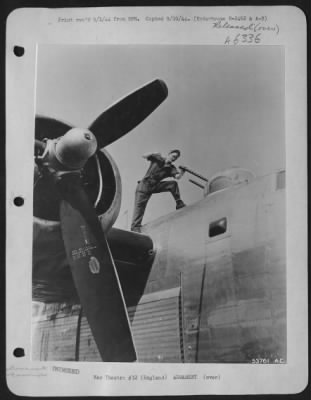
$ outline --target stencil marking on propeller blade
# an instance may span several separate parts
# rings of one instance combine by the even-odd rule
[[[100,264],[97,258],[93,256],[92,256],[89,261],[89,267],[90,271],[94,274],[98,274],[100,271]]]
[[[93,250],[97,249],[96,245],[92,245],[92,244],[89,237],[88,236],[87,227],[83,225],[80,226],[84,241],[85,245],[86,246],[80,247],[71,251],[71,255],[73,260],[77,260],[84,257],[93,256]]]

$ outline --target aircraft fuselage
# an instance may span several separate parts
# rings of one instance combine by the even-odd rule
[[[143,232],[151,237],[154,244],[155,256],[151,265],[119,264],[116,256],[116,264],[129,314],[135,344],[139,361],[164,362],[248,363],[261,359],[268,363],[286,362],[286,285],[285,236],[285,171],[256,179],[248,184],[241,184],[209,194],[199,202],[174,212],[144,226]],[[40,359],[96,361],[100,360],[91,332],[79,306],[67,302],[61,303],[53,302],[40,308],[36,315],[34,338],[35,357]]]

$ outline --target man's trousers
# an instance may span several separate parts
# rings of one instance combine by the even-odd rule
[[[138,230],[141,226],[146,207],[149,200],[152,194],[166,192],[170,192],[174,198],[176,202],[180,199],[180,194],[179,187],[177,182],[173,180],[169,180],[167,181],[162,181],[152,188],[152,190],[148,190],[148,186],[142,180],[138,183],[135,194],[135,200],[134,209],[131,227],[131,230]]]

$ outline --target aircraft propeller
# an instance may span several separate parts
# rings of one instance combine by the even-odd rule
[[[81,178],[81,172],[85,164],[96,152],[100,148],[107,146],[126,134],[141,122],[159,106],[166,99],[168,92],[165,83],[159,79],[154,81],[135,91],[106,110],[86,129],[74,128],[63,122],[47,117],[36,117],[36,131],[35,150],[37,155],[36,160],[36,179],[48,179],[58,192],[60,199],[60,220],[62,235],[68,261],[80,301],[103,361],[136,361],[136,353],[131,333],[130,326],[121,288],[107,239],[100,223],[94,207],[84,189]]]

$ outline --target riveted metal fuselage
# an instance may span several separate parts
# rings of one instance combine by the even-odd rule
[[[284,171],[209,194],[200,201],[172,213],[144,226],[142,231],[153,239],[155,258],[150,262],[126,265],[116,259],[116,264],[129,314],[139,361],[158,362],[201,362],[246,363],[264,359],[268,363],[286,362],[286,291],[285,228],[285,186],[282,182]],[[72,320],[72,340],[74,351],[68,355],[68,359],[78,359],[84,361],[99,360],[97,350],[85,318],[70,308],[58,311]],[[63,355],[54,353],[50,344],[48,350],[43,351],[38,342],[38,359],[58,359]],[[41,334],[49,329],[49,306],[45,305],[45,326],[41,321]]]

